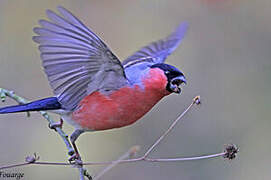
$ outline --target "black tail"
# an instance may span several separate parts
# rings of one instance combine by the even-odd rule
[[[0,108],[0,114],[11,113],[19,112],[32,111],[37,111],[50,110],[54,110],[61,109],[61,105],[58,101],[56,97],[50,97],[48,98],[47,98],[31,102],[26,104],[20,105],[11,106],[2,108]]]

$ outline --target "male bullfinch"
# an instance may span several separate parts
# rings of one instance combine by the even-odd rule
[[[167,37],[163,39],[152,43],[136,52],[121,63],[119,59],[112,53],[105,43],[68,10],[62,7],[58,7],[59,15],[50,10],[46,10],[49,20],[39,20],[40,27],[34,28],[34,32],[38,35],[33,37],[33,40],[39,44],[40,56],[42,60],[42,64],[51,86],[54,92],[55,96],[31,102],[27,104],[5,107],[0,109],[0,114],[9,113],[31,111],[48,111],[60,114],[61,118],[76,127],[70,138],[76,152],[76,156],[79,157],[75,142],[81,133],[88,131],[93,131],[104,130],[123,127],[134,123],[147,113],[156,103],[164,97],[172,93],[181,93],[180,85],[186,82],[184,74],[175,67],[164,63],[165,59],[177,48],[184,36],[188,27],[187,23],[182,23],[176,30]]]

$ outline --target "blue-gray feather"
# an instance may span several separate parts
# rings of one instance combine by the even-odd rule
[[[146,46],[145,46],[138,51],[136,52],[125,60],[122,63],[125,68],[127,68],[137,63],[146,62],[153,64],[158,63],[162,63],[166,60],[167,56],[171,54],[179,45],[184,37],[187,31],[188,27],[188,23],[184,22],[184,23],[180,24],[176,30],[167,37],[158,41],[152,43]]]
[[[34,41],[40,44],[39,48],[44,69],[47,76],[56,96],[61,104],[63,109],[68,110],[74,110],[82,99],[90,93],[94,91],[113,90],[122,86],[127,82],[122,65],[117,58],[102,41],[102,40],[89,29],[77,18],[71,13],[63,7],[58,7],[59,15],[50,10],[47,10],[47,15],[50,21],[44,20],[39,21],[41,27],[34,28],[34,32],[38,35],[33,37]],[[112,77],[117,78],[117,80],[112,79],[114,85],[109,83]],[[104,76],[96,76],[100,72],[104,72]]]
[[[12,106],[1,108],[0,109],[0,114],[11,113],[19,112],[34,111],[41,111],[52,110],[56,110],[61,109],[61,105],[56,97],[50,97],[48,98],[47,98],[35,101],[25,104]]]

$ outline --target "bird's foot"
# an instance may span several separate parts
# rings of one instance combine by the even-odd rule
[[[50,124],[48,125],[50,129],[54,129],[56,132],[56,128],[58,127],[62,129],[63,124],[63,120],[64,119],[60,118],[60,121],[52,123],[48,123]]]
[[[78,153],[73,154],[69,159],[68,159],[71,164],[73,164],[82,165],[83,163],[81,157]]]

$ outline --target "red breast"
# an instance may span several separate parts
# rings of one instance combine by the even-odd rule
[[[86,97],[81,101],[78,109],[72,113],[72,119],[84,129],[93,130],[104,130],[108,129],[117,128],[129,125],[133,123],[139,119],[145,114],[162,98],[170,93],[166,89],[167,81],[167,77],[165,76],[163,71],[157,68],[152,68],[149,72],[142,80],[144,88],[140,87],[139,85],[129,86],[124,87],[108,95],[105,95],[99,92],[94,92]]]

